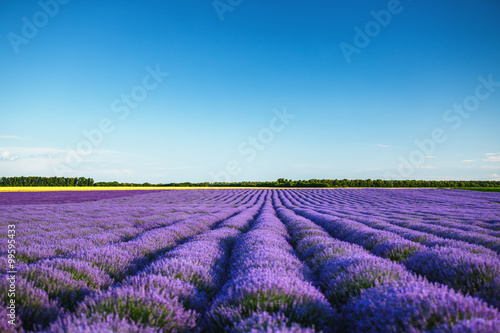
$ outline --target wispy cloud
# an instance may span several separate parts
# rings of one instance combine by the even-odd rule
[[[331,165],[323,164],[294,164],[293,167],[300,169],[331,169],[332,167]]]
[[[482,160],[482,161],[493,162],[500,162],[500,153],[486,153],[487,158],[483,159]]]
[[[187,170],[196,169],[200,167],[186,166],[181,166],[179,167],[159,167],[155,169],[158,170],[171,170],[169,171],[178,170]]]
[[[475,162],[475,160],[474,160],[463,160],[463,162],[468,162],[466,163]]]
[[[17,155],[13,155],[9,152],[8,151],[4,151],[4,152],[0,154],[0,160],[12,161],[17,159],[18,157]]]
[[[370,143],[351,143],[352,145],[363,146],[377,147],[382,148],[389,148],[390,146],[386,144],[376,143],[378,144]]]
[[[435,166],[415,166],[415,168],[420,169],[435,169]]]
[[[480,168],[487,169],[500,169],[500,166],[494,165],[490,165],[488,166],[480,166]]]
[[[42,159],[59,158],[64,157],[72,153],[71,150],[46,147],[0,147],[0,152],[2,152],[0,159],[3,160],[8,160],[10,161],[20,159]],[[91,155],[102,155],[106,154],[115,153],[114,151],[108,150],[94,150]]]
[[[500,176],[498,174],[494,173],[495,174],[491,174],[490,177],[494,180],[500,180]]]
[[[434,158],[437,156],[428,155],[423,157],[427,158]]]
[[[103,169],[98,171],[98,173],[102,175],[113,176],[118,176],[129,175],[133,174],[133,171],[129,169]]]

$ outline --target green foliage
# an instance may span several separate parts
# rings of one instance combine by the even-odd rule
[[[49,187],[60,186],[66,187],[67,186],[94,186],[94,180],[90,178],[78,177],[71,178],[65,177],[40,177],[34,176],[26,177],[22,176],[20,177],[4,177],[0,178],[0,187],[30,187],[45,186]]]
[[[150,184],[150,186],[161,187],[257,187],[302,188],[300,187],[308,188],[379,188],[460,188],[469,189],[473,188],[482,189],[496,189],[498,191],[500,187],[500,181],[440,181],[418,180],[383,180],[379,179],[375,180],[367,179],[368,180],[357,179],[353,180],[343,179],[321,179],[299,180],[290,180],[281,178],[276,181],[266,181],[262,182],[252,181],[233,182],[231,183],[217,182],[189,183],[191,182],[178,183]],[[143,184],[124,183],[112,182],[98,182],[94,186],[146,186]]]
[[[221,182],[216,182],[212,183],[208,182],[196,183],[185,182],[181,183],[163,183],[159,184],[141,183],[120,183],[116,181],[110,182],[98,182],[94,183],[94,179],[81,177],[77,178],[57,177],[23,177],[4,177],[0,178],[0,187],[43,186],[79,186],[116,187],[223,187],[254,187],[258,188],[262,187],[279,188],[391,188],[449,188],[469,190],[488,191],[500,191],[500,181],[449,181],[411,180],[386,180],[356,179],[352,180],[346,179],[321,179],[299,180],[292,180],[281,178],[275,181],[247,181],[227,183]]]

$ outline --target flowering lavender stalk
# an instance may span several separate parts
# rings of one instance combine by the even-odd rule
[[[151,327],[155,327],[170,331],[181,331],[195,328],[198,314],[191,310],[185,310],[177,298],[171,298],[166,291],[152,288],[147,289],[143,287],[137,288],[133,286],[125,286],[120,288],[113,288],[105,292],[99,292],[85,299],[78,307],[76,312],[90,316],[97,314],[115,314],[120,318],[128,318],[136,323]]]
[[[464,252],[459,249],[449,248],[435,248],[429,249],[425,247],[403,239],[396,235],[388,232],[375,230],[357,222],[337,219],[326,214],[322,214],[312,210],[304,209],[295,209],[296,212],[313,220],[320,225],[324,226],[333,236],[362,246],[377,255],[395,260],[404,260],[403,263],[411,270],[427,277],[432,281],[443,283],[460,291],[474,295],[481,295],[485,290],[485,285],[492,282],[494,276],[498,275],[500,271],[500,261],[490,256],[484,256]],[[487,299],[493,304],[497,304],[500,297],[497,293],[500,287],[493,285],[488,295],[483,299]]]
[[[456,324],[463,326],[468,324],[464,320],[481,320],[488,321],[492,320],[497,323],[500,318],[498,310],[487,306],[487,304],[469,296],[464,296],[444,286],[430,283],[424,280],[413,281],[409,283],[403,280],[395,280],[367,290],[361,295],[350,300],[343,309],[345,325],[344,329],[348,331],[371,332],[415,332],[428,331],[442,327],[452,327]],[[456,330],[461,330],[459,325]]]
[[[405,266],[417,273],[425,276],[431,281],[443,283],[463,293],[481,297],[495,305],[500,303],[500,269],[500,261],[492,259],[491,257],[467,253],[454,248],[440,247],[435,247],[417,253],[411,257],[405,262]]]
[[[499,206],[500,194],[447,190],[321,189],[262,190],[256,189],[170,190],[127,195],[74,193],[65,197],[61,194],[15,194],[9,202],[0,198],[0,227],[16,224],[17,276],[16,286],[17,326],[13,330],[56,332],[152,332],[199,331],[258,332],[399,331],[436,333],[447,332],[495,332],[500,330],[498,311],[481,301],[500,308],[499,246],[500,232]],[[0,234],[0,270],[5,273],[7,267],[7,238]],[[8,303],[7,281],[0,282],[0,307]],[[457,291],[416,277],[415,272],[427,279],[447,284]],[[0,317],[0,331],[13,329],[4,322]]]
[[[329,321],[333,315],[333,311],[322,294],[307,280],[309,275],[308,270],[295,256],[290,244],[286,241],[287,235],[286,229],[276,216],[270,200],[268,199],[251,230],[236,241],[230,261],[230,278],[216,297],[207,315],[208,324],[214,332],[226,329],[235,329],[238,325],[246,327],[253,323],[258,324],[255,318],[264,313],[275,314],[281,318],[286,318],[286,322],[296,328],[320,328],[327,329]]]
[[[96,333],[147,333],[161,333],[160,328],[146,327],[124,318],[120,318],[117,314],[103,315],[95,315],[88,317],[85,315],[71,315],[58,318],[57,320],[46,329],[41,332],[44,333],[71,333],[75,332]]]
[[[17,307],[17,316],[21,321],[24,329],[29,330],[33,329],[39,326],[42,327],[47,325],[54,320],[62,312],[56,301],[50,300],[47,294],[43,290],[36,288],[32,281],[30,282],[19,276],[16,276],[16,292],[14,297]],[[8,297],[9,283],[5,275],[0,277],[0,302],[7,304],[10,302],[10,298]],[[1,319],[5,321],[5,317]]]
[[[2,301],[0,301],[0,332],[7,333],[14,333],[19,332],[22,328],[22,323],[17,317],[14,321],[14,325],[10,324],[8,320],[12,320],[8,317],[9,312],[7,308],[7,304]]]
[[[410,273],[402,266],[392,262],[372,255],[360,247],[331,238],[321,227],[283,207],[279,199],[275,196],[275,205],[279,216],[289,230],[292,242],[301,259],[306,262],[315,274],[318,284],[331,304],[337,307],[341,307],[352,297],[359,295],[363,290],[373,287],[385,281],[390,281],[403,278],[410,279]]]

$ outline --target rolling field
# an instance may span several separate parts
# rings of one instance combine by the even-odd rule
[[[433,189],[221,189],[179,190],[154,190],[0,193],[0,269],[3,276],[0,282],[0,331],[71,332],[476,332],[500,332],[500,193]],[[16,305],[16,327],[8,323],[12,299]],[[8,255],[9,243],[15,252]]]

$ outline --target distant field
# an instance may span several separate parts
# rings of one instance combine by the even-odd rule
[[[452,332],[496,332],[500,322],[500,205],[500,193],[431,189],[229,189],[172,188],[186,191],[160,191],[156,188],[121,188],[115,192],[109,188],[63,188],[46,192],[0,192],[0,230],[8,230],[7,225],[15,225],[15,234],[0,233],[0,274],[16,269],[18,323],[25,331],[46,332],[77,332],[90,325],[94,332],[267,332],[303,332],[366,332],[375,327],[381,332]],[[9,282],[4,277],[0,282],[0,332],[9,300]],[[7,257],[7,240],[15,238],[15,253]]]
[[[106,187],[101,187],[97,186],[93,187],[77,186],[60,186],[48,187],[38,186],[29,187],[26,186],[22,187],[0,187],[0,192],[37,192],[60,191],[120,191],[143,190],[186,190],[215,189],[287,189],[289,188],[271,187],[234,187],[230,186],[226,187],[221,186],[205,187],[197,187],[193,186],[183,187],[179,186],[163,187],[150,186],[146,187],[141,186],[135,187],[118,186]],[[472,187],[468,188],[445,188],[448,189],[454,189],[469,190],[491,192],[500,192],[500,187]],[[378,189],[373,187],[366,187],[368,188],[360,187],[336,188],[320,188],[327,190],[340,189],[344,189],[348,190],[353,189]],[[379,188],[382,189],[399,189],[403,190],[422,189],[439,189],[437,188],[424,188],[394,187],[392,188]],[[312,188],[301,188],[297,187],[296,189],[314,189]]]
[[[64,187],[37,187],[0,187],[0,192],[31,192],[54,191],[119,191],[128,190],[126,191],[135,190],[174,190],[197,189],[211,189],[211,187],[152,187],[119,187],[121,186],[113,187],[71,187],[72,186]],[[219,189],[224,189],[224,187],[212,187]]]

